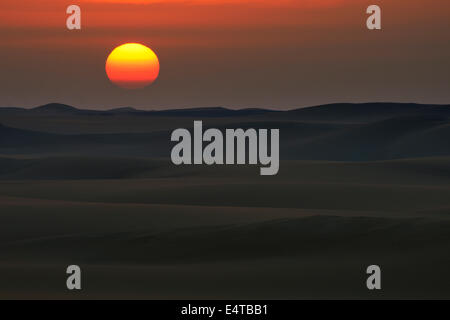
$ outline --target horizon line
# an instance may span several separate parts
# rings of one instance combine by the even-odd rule
[[[122,110],[126,112],[126,110],[130,110],[130,112],[156,112],[179,111],[185,111],[194,110],[198,111],[203,110],[216,110],[221,109],[231,111],[248,111],[252,110],[274,112],[287,112],[302,109],[339,105],[375,105],[379,104],[398,105],[414,105],[425,106],[446,107],[450,107],[450,104],[421,103],[415,102],[402,102],[380,101],[374,102],[370,101],[368,102],[339,102],[304,106],[302,107],[294,107],[287,109],[275,109],[275,107],[241,107],[235,108],[228,106],[223,106],[219,105],[215,106],[189,107],[176,107],[165,109],[142,109],[135,107],[126,106],[120,107],[115,107],[107,109],[81,108],[69,104],[58,102],[50,102],[45,104],[29,107],[20,107],[0,106],[0,109],[7,109],[34,110],[52,106],[59,106],[74,109],[78,111],[105,112],[119,111]]]

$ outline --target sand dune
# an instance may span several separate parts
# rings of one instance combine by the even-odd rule
[[[226,298],[230,299],[257,298],[450,298],[447,273],[450,263],[447,253],[450,247],[450,212],[449,161],[444,158],[354,163],[305,161],[286,162],[286,173],[268,179],[253,174],[253,168],[246,167],[229,169],[209,168],[184,171],[174,167],[168,168],[165,177],[159,176],[161,162],[153,160],[130,160],[126,165],[138,164],[140,178],[93,179],[89,175],[70,181],[62,170],[48,180],[0,179],[0,209],[3,222],[0,226],[2,260],[0,270],[6,277],[1,286],[0,297],[39,298],[74,298],[64,288],[65,267],[71,263],[82,266],[86,286],[76,298]],[[365,266],[376,263],[383,267],[385,290],[378,295],[365,290]],[[54,166],[59,162],[77,164],[87,172],[97,173],[103,158],[90,162],[89,171],[80,159],[52,158],[27,166],[39,172],[47,161]],[[126,166],[119,160],[112,159],[111,166]]]
[[[0,298],[94,298],[215,299],[378,298],[450,298],[450,179],[449,106],[383,103],[379,104],[338,104],[280,112],[256,109],[235,111],[223,108],[214,108],[148,112],[127,108],[105,111],[80,110],[66,105],[52,104],[29,110],[14,108],[1,109],[0,144]],[[207,127],[228,128],[281,128],[281,163],[277,176],[260,176],[258,166],[173,166],[167,158],[170,151],[169,135],[172,129],[190,126],[200,116]],[[66,267],[72,263],[82,266],[83,288],[82,292],[68,292],[65,287]],[[382,267],[382,292],[367,291],[365,267],[376,263]]]

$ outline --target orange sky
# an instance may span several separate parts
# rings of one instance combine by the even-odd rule
[[[6,90],[0,105],[31,105],[50,100],[84,105],[111,104],[149,106],[229,105],[238,106],[278,106],[285,107],[337,101],[379,100],[448,102],[448,76],[442,71],[449,67],[450,45],[448,27],[450,4],[448,0],[250,0],[82,0],[74,2],[80,5],[82,10],[82,31],[69,31],[65,29],[66,8],[70,3],[65,0],[1,0],[0,5],[0,59],[5,62],[0,78]],[[125,42],[139,42],[149,46],[157,53],[161,63],[161,73],[156,83],[147,90],[130,95],[110,86],[104,74],[104,61],[113,48]],[[365,7],[378,2],[383,11],[383,31],[370,33],[365,27]],[[85,91],[94,87],[80,99],[78,91]]]

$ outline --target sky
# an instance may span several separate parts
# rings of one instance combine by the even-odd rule
[[[256,107],[284,109],[338,102],[369,102],[382,101],[450,104],[450,2],[446,0],[154,0],[80,0],[72,2],[64,0],[1,0],[0,5],[0,107],[31,107],[53,102],[64,103],[83,108],[104,109],[119,107],[134,107],[142,109],[158,109],[221,106],[233,108]],[[150,47],[158,56],[160,67],[159,77],[153,84],[142,89],[128,90],[116,86],[108,80],[105,70],[105,60],[114,48],[126,42],[138,42]],[[382,8],[382,31],[369,31],[366,27],[366,7],[376,3]],[[81,6],[82,30],[66,30],[66,9],[71,3]]]

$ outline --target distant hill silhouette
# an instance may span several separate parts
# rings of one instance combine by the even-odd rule
[[[0,114],[30,114],[77,115],[112,115],[129,114],[142,116],[193,117],[226,117],[249,116],[270,115],[276,118],[287,118],[306,121],[335,122],[348,121],[367,122],[401,116],[428,115],[450,117],[450,105],[432,105],[408,103],[362,103],[358,104],[348,103],[340,103],[294,109],[283,111],[256,108],[234,109],[230,109],[223,107],[210,107],[181,109],[159,110],[141,110],[130,107],[124,107],[105,110],[79,109],[65,104],[55,103],[48,104],[29,109],[19,108],[0,108]]]
[[[28,110],[31,112],[55,113],[75,113],[80,111],[82,111],[74,107],[68,105],[56,103],[51,103],[41,106]]]
[[[131,114],[143,116],[155,116],[188,117],[222,117],[254,115],[272,113],[277,112],[278,111],[264,109],[252,108],[241,109],[235,110],[222,107],[189,108],[185,109],[155,110],[140,110],[130,107],[124,107],[105,110],[79,109],[65,104],[55,103],[48,104],[29,109],[21,108],[0,108],[0,114],[6,113],[10,115],[15,113],[20,114],[36,114],[69,115],[98,115]]]
[[[450,156],[450,106],[383,103],[367,103],[365,104],[336,104],[285,111],[275,111],[259,109],[249,109],[233,110],[220,107],[184,109],[157,111],[142,111],[131,108],[119,108],[106,111],[84,110],[61,104],[50,104],[31,109],[10,108],[0,109],[1,120],[9,125],[0,125],[0,154],[59,155],[73,154],[82,156],[101,155],[165,158],[169,157],[171,148],[170,135],[173,130],[180,127],[192,128],[193,120],[204,120],[204,127],[229,128],[279,128],[281,138],[280,145],[281,159],[360,161],[421,157]]]
[[[115,108],[107,110],[107,112],[114,113],[133,113],[140,112],[139,110],[131,107],[121,107],[119,108]]]
[[[176,116],[199,117],[226,117],[245,116],[249,116],[270,114],[278,112],[278,111],[262,109],[254,108],[241,109],[235,110],[229,109],[222,107],[211,107],[207,108],[200,108],[182,109],[178,109],[162,111],[153,111],[152,113],[156,115]]]

